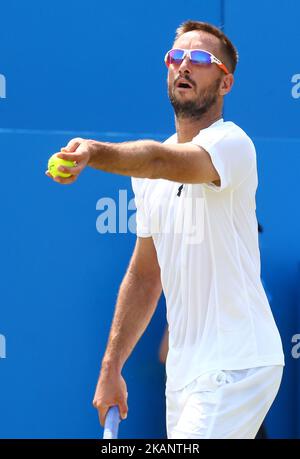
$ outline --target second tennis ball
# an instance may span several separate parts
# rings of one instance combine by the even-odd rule
[[[58,169],[59,166],[74,167],[75,163],[72,161],[63,160],[63,159],[57,157],[57,154],[53,154],[49,159],[48,164],[48,169],[50,173],[53,177],[57,177],[57,176],[61,177],[66,178],[71,176],[71,174],[62,172]]]

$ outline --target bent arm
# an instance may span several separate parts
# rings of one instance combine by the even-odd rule
[[[160,269],[158,263],[155,249],[152,238],[138,238],[136,244],[135,249],[125,276],[121,284],[119,292],[114,315],[106,349],[102,362],[102,370],[114,370],[119,373],[140,338],[147,327],[155,311],[162,290],[160,278]]]

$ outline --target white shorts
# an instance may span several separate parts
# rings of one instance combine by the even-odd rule
[[[166,390],[167,430],[168,439],[254,439],[262,423],[277,394],[282,378],[283,366],[277,365],[233,371],[219,371],[202,375],[180,390],[174,391]]]

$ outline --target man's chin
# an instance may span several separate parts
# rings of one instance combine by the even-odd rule
[[[199,119],[204,115],[202,114],[206,113],[209,107],[207,106],[201,106],[199,107],[193,100],[193,98],[183,97],[178,98],[176,97],[171,102],[176,115],[179,118],[186,118]]]
[[[192,89],[182,88],[177,88],[174,92],[174,98],[181,97],[179,98],[186,97],[184,98],[188,97],[191,98],[195,97],[195,93]]]
[[[179,87],[175,88],[174,92],[179,93],[194,93],[195,95],[194,89],[191,87],[184,88],[182,87]]]
[[[176,96],[174,95],[173,100],[177,106],[178,105],[189,103],[195,103],[195,95],[191,94],[187,92],[183,92],[181,93],[177,93]]]

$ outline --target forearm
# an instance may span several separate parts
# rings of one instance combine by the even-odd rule
[[[140,141],[117,143],[108,143],[92,141],[90,144],[90,157],[88,165],[93,168],[102,170],[108,172],[124,175],[143,178],[156,178],[156,172],[158,168],[158,164],[162,151],[162,144],[158,142],[150,140],[140,140]]]
[[[116,305],[115,312],[109,336],[107,346],[102,362],[102,370],[115,370],[119,372],[147,327],[155,311],[162,289],[158,286],[154,288],[146,284],[133,273],[129,270],[126,274],[121,285]]]

